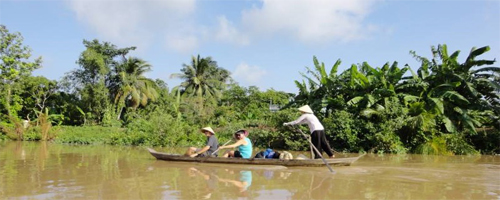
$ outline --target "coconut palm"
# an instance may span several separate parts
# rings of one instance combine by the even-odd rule
[[[147,105],[148,101],[155,101],[157,97],[156,84],[154,80],[145,77],[143,74],[151,70],[151,65],[145,61],[141,59],[133,57],[129,57],[128,59],[125,58],[115,66],[115,75],[111,85],[114,96],[114,102],[117,107],[118,116],[117,119],[120,119],[121,114],[123,107],[127,106],[136,109],[140,105],[144,106]]]
[[[201,58],[199,54],[197,57],[192,56],[191,65],[183,64],[183,68],[181,70],[182,73],[176,73],[171,75],[171,78],[179,78],[184,81],[180,85],[182,93],[190,96],[207,97],[213,97],[217,98],[217,99],[221,97],[221,91],[225,88],[226,84],[230,79],[230,73],[225,69],[218,67],[216,61],[212,61],[211,57]]]

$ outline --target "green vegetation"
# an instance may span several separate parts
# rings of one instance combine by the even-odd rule
[[[46,140],[60,143],[159,146],[201,146],[205,140],[198,129],[205,126],[213,127],[222,143],[228,141],[235,130],[245,128],[250,130],[251,138],[257,147],[293,150],[308,150],[308,144],[297,131],[280,125],[298,117],[297,107],[306,104],[310,105],[325,126],[329,140],[336,151],[388,153],[457,154],[500,153],[500,82],[500,68],[492,66],[496,60],[486,60],[478,58],[488,52],[490,47],[472,48],[463,64],[458,61],[459,51],[448,54],[447,45],[431,46],[431,60],[410,52],[420,65],[416,72],[407,65],[400,67],[396,61],[375,68],[367,63],[354,64],[344,71],[338,71],[342,61],[337,61],[330,69],[313,56],[313,67],[307,67],[302,80],[295,80],[298,91],[297,95],[271,89],[263,92],[254,86],[242,87],[232,79],[229,71],[220,67],[212,57],[193,56],[189,62],[180,66],[180,72],[170,77],[182,79],[181,85],[170,88],[163,80],[153,80],[143,75],[154,67],[141,58],[127,56],[135,47],[119,48],[112,44],[95,40],[82,42],[85,48],[76,62],[79,66],[57,81],[31,75],[32,71],[42,66],[41,57],[31,60],[30,49],[22,44],[23,39],[20,33],[10,33],[5,26],[0,26],[0,68],[2,72],[0,76],[0,140]],[[280,107],[278,111],[270,108]]]

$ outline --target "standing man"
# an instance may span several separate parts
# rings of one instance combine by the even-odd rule
[[[315,150],[314,153],[314,158],[316,159],[321,158],[321,154],[323,153],[323,149],[328,155],[330,159],[335,157],[326,138],[323,125],[320,122],[318,118],[314,115],[312,110],[308,105],[304,105],[298,109],[301,113],[300,117],[294,121],[282,124],[285,126],[300,124],[307,124],[310,130],[311,134],[311,141],[316,148],[320,152],[319,156]]]
[[[211,127],[206,127],[199,130],[203,133],[207,138],[206,146],[202,148],[190,147],[185,154],[186,156],[195,157],[210,157],[214,151],[215,152],[219,147],[219,144],[217,139],[215,135],[215,133]],[[217,156],[217,154],[214,155]]]

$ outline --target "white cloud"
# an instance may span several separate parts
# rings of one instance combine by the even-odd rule
[[[316,0],[312,1],[308,0],[262,0],[262,6],[249,9],[242,12],[242,25],[255,36],[280,34],[292,36],[292,39],[298,39],[306,43],[315,43],[331,41],[350,41],[364,38],[370,33],[367,29],[368,26],[373,31],[373,25],[365,25],[363,20],[370,13],[370,9],[375,1],[373,0]]]
[[[203,23],[211,22],[212,18],[203,17],[203,21],[196,21],[198,12],[202,13],[203,6],[196,9],[196,0],[70,0],[68,4],[75,13],[78,19],[98,34],[100,39],[109,41],[120,46],[137,46],[140,50],[146,48],[155,41],[162,40],[167,48],[182,52],[191,52],[200,46],[204,42],[215,40],[221,42],[239,45],[249,45],[251,40],[259,39],[263,36],[278,37],[285,36],[292,40],[297,40],[307,43],[323,43],[331,41],[347,41],[361,39],[374,32],[382,31],[377,27],[363,21],[370,12],[370,9],[376,0],[270,0],[261,0],[261,5],[241,11],[241,19],[226,18],[226,13],[215,13],[214,18],[217,22],[212,26]],[[223,6],[224,2],[213,2]]]
[[[236,68],[234,72],[232,73],[234,78],[235,78],[236,82],[241,82],[249,84],[256,84],[260,82],[261,80],[267,73],[265,70],[261,69],[257,66],[251,66],[245,63],[240,63]]]
[[[179,52],[187,53],[191,51],[192,50],[197,48],[199,42],[197,37],[193,35],[167,35],[166,38],[166,46]]]
[[[216,32],[215,37],[218,40],[240,45],[248,45],[249,41],[248,37],[244,35],[233,26],[232,22],[230,22],[225,16],[221,16],[219,17],[218,18],[218,27]]]
[[[87,25],[105,40],[122,45],[147,46],[155,40],[157,36],[165,35],[161,39],[168,38],[167,35],[184,35],[176,31],[180,27],[185,27],[195,9],[195,0],[170,0],[166,1],[154,0],[145,0],[141,1],[137,0],[122,1],[116,0],[71,0],[69,3],[70,8],[76,13],[78,20]],[[185,41],[196,42],[190,35]],[[189,46],[197,46],[190,43]]]

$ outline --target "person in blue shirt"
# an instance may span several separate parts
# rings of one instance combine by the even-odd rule
[[[248,131],[244,130],[238,130],[238,131],[234,133],[234,136],[237,141],[233,144],[219,147],[219,149],[222,149],[237,148],[237,151],[231,150],[226,151],[223,155],[223,157],[236,157],[248,159],[251,158],[253,149],[252,144],[252,142],[247,138],[248,134]]]

